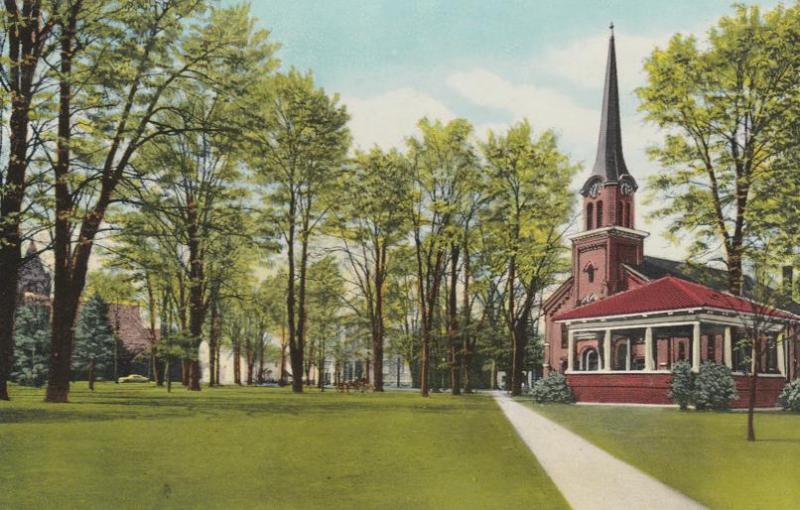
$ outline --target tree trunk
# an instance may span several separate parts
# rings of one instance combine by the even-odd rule
[[[215,296],[214,301],[211,305],[211,322],[209,338],[209,387],[220,384],[216,376],[217,372],[216,367],[216,353],[218,346],[220,335],[221,326],[220,321],[219,305]]]
[[[165,379],[167,391],[170,394],[172,386],[171,371],[171,355],[168,353],[165,358],[164,365],[164,369]]]
[[[0,400],[9,400],[8,385],[13,363],[15,316],[17,302],[18,266],[11,261],[19,261],[21,253],[17,246],[15,257],[12,247],[3,245],[0,249],[0,295]],[[10,235],[6,232],[2,232],[4,242]]]
[[[462,382],[465,393],[473,393],[472,382],[470,376],[470,370],[473,357],[470,332],[471,322],[470,290],[471,266],[468,231],[465,229],[464,242],[463,269],[464,281],[462,292],[462,321],[460,329],[462,340],[462,352],[459,369],[462,375]]]
[[[95,374],[96,362],[93,358],[90,362],[88,374],[88,382],[89,390],[94,391],[95,379]]]
[[[286,324],[284,323],[281,328],[280,360],[279,386],[284,386],[288,384],[288,376],[286,368],[286,352],[287,348],[286,335]]]
[[[287,243],[288,257],[287,305],[288,339],[290,361],[292,372],[292,390],[296,393],[302,393],[303,389],[302,375],[303,371],[303,351],[304,347],[297,337],[296,323],[297,319],[295,307],[296,291],[295,272],[296,274],[295,262],[296,196],[293,192],[290,198],[289,222]]]
[[[219,341],[216,346],[216,350],[214,354],[215,358],[215,373],[214,377],[217,384],[220,384],[220,375],[221,371],[220,356],[221,346]]]
[[[301,237],[301,252],[297,310],[297,320],[296,324],[297,332],[295,336],[296,348],[296,355],[293,359],[299,369],[299,377],[293,377],[293,392],[303,392],[303,386],[302,374],[305,344],[306,324],[306,289],[308,258],[309,228],[308,224],[309,220],[307,214],[304,219],[303,230]],[[310,204],[307,204],[306,210],[310,209]],[[295,367],[293,363],[293,374],[295,374]]]
[[[258,365],[258,368],[256,378],[257,384],[261,385],[265,382],[264,375],[264,366],[265,362],[264,357],[265,350],[264,339],[264,333],[263,328],[259,333]]]
[[[450,376],[451,393],[454,395],[461,395],[460,362],[460,355],[457,343],[458,337],[457,293],[458,264],[460,253],[460,247],[454,243],[451,247],[451,263],[450,284],[448,289],[447,318],[448,326],[447,330],[448,342],[448,361]]]
[[[197,206],[194,202],[188,202],[187,207],[187,224],[189,263],[189,330],[193,349],[191,361],[190,379],[188,389],[192,391],[200,391],[200,376],[199,348],[202,341],[203,325],[205,321],[206,304],[205,299],[205,270],[201,247],[202,241],[200,233]]]
[[[63,25],[60,46],[60,64],[58,134],[56,162],[54,166],[55,175],[54,276],[54,285],[50,364],[45,402],[67,403],[70,383],[71,356],[74,341],[75,323],[91,250],[91,240],[100,222],[100,218],[92,218],[82,226],[79,241],[85,243],[77,245],[75,254],[71,254],[72,230],[69,219],[73,211],[72,195],[69,188],[71,117],[71,74],[73,51],[72,45],[77,23],[77,3]]]
[[[733,239],[730,241],[736,245],[728,250],[727,264],[728,268],[729,290],[733,295],[741,295],[742,293],[743,270],[742,265],[742,249],[740,240]]]
[[[749,390],[747,428],[747,440],[751,442],[757,441],[754,428],[754,411],[756,403],[756,396],[758,377],[761,368],[760,343],[760,335],[756,334],[753,341],[752,352],[753,362],[752,371],[748,383]]]
[[[237,338],[233,342],[234,381],[236,385],[242,385],[241,372],[241,353],[240,342]]]
[[[248,338],[245,345],[246,349],[247,375],[246,383],[248,386],[252,386],[254,380],[253,376],[254,362],[255,361],[254,354],[254,350],[251,342]]]
[[[19,265],[22,257],[21,248],[20,222],[28,163],[30,108],[34,91],[34,79],[42,48],[47,38],[40,25],[40,1],[26,2],[21,12],[16,1],[6,3],[6,19],[5,34],[8,51],[6,69],[11,107],[8,130],[9,144],[7,166],[0,194],[0,400],[9,400],[7,385],[13,365],[14,331],[18,294]]]
[[[376,253],[374,282],[375,286],[375,309],[373,329],[372,347],[374,360],[373,369],[373,379],[374,391],[379,392],[384,392],[383,368],[384,352],[383,288],[385,277],[385,268],[387,253],[387,248],[384,242],[376,242]]]
[[[523,374],[526,340],[526,322],[522,317],[515,327],[513,333],[513,357],[512,362],[511,393],[512,396],[518,396],[522,394],[522,383],[524,379]]]

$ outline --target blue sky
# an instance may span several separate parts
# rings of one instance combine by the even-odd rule
[[[278,54],[284,65],[313,70],[319,85],[340,94],[350,110],[355,143],[363,148],[376,144],[386,147],[402,145],[404,137],[414,134],[416,120],[425,115],[446,120],[462,116],[474,123],[478,137],[489,129],[500,130],[517,120],[528,118],[536,129],[553,128],[559,135],[563,149],[586,170],[569,185],[577,189],[593,163],[599,118],[609,21],[615,23],[623,122],[623,143],[629,169],[643,186],[647,176],[659,170],[644,154],[646,146],[660,140],[660,132],[642,121],[633,90],[644,82],[641,63],[655,45],[663,45],[674,32],[702,34],[721,16],[733,11],[731,1],[541,0],[379,1],[355,0],[255,0],[251,3],[253,12],[282,47]],[[681,258],[684,252],[661,236],[665,225],[644,220],[652,205],[643,205],[641,186],[636,226],[653,233],[645,248],[648,253]],[[742,2],[772,8],[777,1]]]

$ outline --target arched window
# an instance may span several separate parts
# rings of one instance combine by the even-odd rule
[[[581,369],[585,371],[597,371],[599,368],[599,354],[596,348],[588,348],[583,352],[581,362]]]
[[[624,208],[623,210],[624,205],[622,201],[621,201],[617,203],[616,218],[616,223],[621,226],[625,226],[624,221],[624,215],[623,217]]]
[[[597,202],[596,215],[596,228],[601,228],[603,225],[603,204],[602,200]]]
[[[593,203],[588,203],[586,209],[586,227],[587,231],[592,229],[593,214]]]

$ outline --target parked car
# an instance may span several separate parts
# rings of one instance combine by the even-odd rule
[[[127,376],[118,378],[118,383],[146,383],[150,381],[147,377],[137,374],[132,374]]]

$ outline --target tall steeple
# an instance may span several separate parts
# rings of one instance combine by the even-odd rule
[[[623,156],[621,131],[619,97],[614,32],[613,22],[609,27],[611,31],[609,42],[601,116],[601,120],[596,157],[591,176],[587,181],[582,191],[585,196],[594,182],[607,183],[618,183],[623,175],[629,175]],[[634,190],[636,186],[635,181],[631,175],[630,180]]]
[[[622,148],[617,71],[614,32],[613,22],[609,27],[611,31],[610,37],[604,87],[600,129],[597,152],[592,174],[600,176],[609,181],[616,181],[620,175],[628,173],[625,163]]]
[[[614,34],[612,23],[609,44],[597,155],[593,170],[582,187],[584,230],[572,237],[573,247],[573,269],[574,285],[573,296],[578,304],[603,298],[626,289],[625,265],[640,265],[643,260],[643,240],[649,234],[635,229],[635,194],[637,187],[635,180],[628,172],[622,153],[619,97]]]

